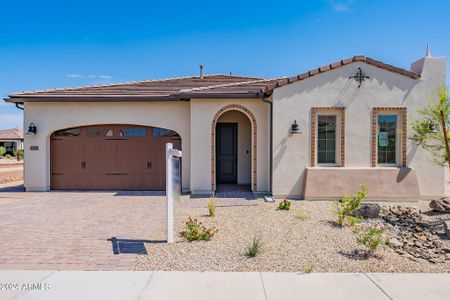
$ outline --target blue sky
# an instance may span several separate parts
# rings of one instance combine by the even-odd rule
[[[372,1],[353,0],[279,1],[132,1],[99,0],[47,1],[24,0],[20,1],[2,1],[0,24],[0,97],[4,99],[10,92],[60,87],[150,79],[198,74],[198,64],[205,64],[205,73],[228,73],[269,77],[298,74],[306,70],[358,54],[362,54],[408,69],[411,62],[423,56],[426,44],[430,43],[432,56],[448,56],[450,52],[450,1],[440,0],[391,1],[386,0]],[[0,100],[0,129],[22,126],[22,112]]]

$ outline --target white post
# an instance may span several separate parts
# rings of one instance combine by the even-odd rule
[[[173,143],[166,143],[166,183],[167,215],[167,243],[173,243],[173,202],[172,179],[172,155]]]

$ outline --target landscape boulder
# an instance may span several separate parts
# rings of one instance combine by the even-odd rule
[[[439,200],[432,200],[429,205],[434,211],[445,213],[450,213],[450,201],[445,197],[444,197]]]
[[[350,212],[350,215],[354,217],[372,218],[376,218],[379,216],[381,207],[377,204],[371,203],[363,203],[359,208]]]
[[[444,221],[444,226],[445,232],[448,238],[450,239],[450,220],[446,220],[448,221]]]

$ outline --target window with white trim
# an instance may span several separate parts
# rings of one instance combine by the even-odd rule
[[[321,112],[317,114],[316,121],[316,142],[315,146],[316,156],[316,164],[319,166],[340,166],[341,162],[341,135],[340,137],[341,131],[341,114],[333,111],[328,112]]]
[[[376,146],[377,165],[386,166],[396,166],[401,165],[402,136],[402,132],[401,128],[402,124],[402,114],[395,111],[388,111],[384,112],[379,112],[377,116]]]

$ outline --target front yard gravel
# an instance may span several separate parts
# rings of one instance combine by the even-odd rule
[[[416,262],[401,256],[390,249],[377,251],[377,257],[368,259],[356,258],[353,254],[356,249],[362,249],[356,242],[351,228],[338,226],[334,223],[335,219],[334,203],[329,201],[292,201],[291,211],[280,211],[276,209],[279,202],[266,204],[263,200],[249,201],[242,200],[247,204],[251,203],[255,205],[235,205],[221,207],[221,199],[217,200],[216,217],[208,217],[207,200],[199,199],[183,199],[181,204],[175,205],[175,243],[170,244],[156,242],[165,240],[165,222],[161,223],[160,230],[154,236],[150,236],[156,243],[146,243],[147,255],[137,256],[133,270],[224,271],[304,272],[306,268],[312,268],[314,272],[450,272],[450,260],[443,263]],[[179,236],[188,217],[196,218],[207,227],[215,227],[220,231],[209,241],[189,242]],[[263,244],[262,251],[257,257],[251,258],[246,255],[246,249],[255,236],[260,237]],[[402,203],[402,205],[426,209],[426,202]],[[380,205],[398,205],[399,203],[388,202]],[[308,219],[302,220],[297,217],[300,213]],[[450,247],[450,242],[447,238],[444,243]]]

